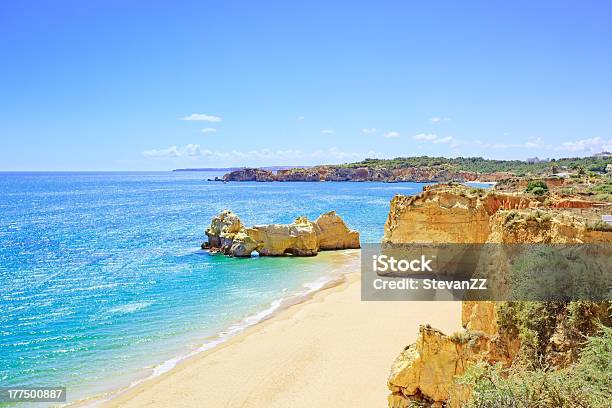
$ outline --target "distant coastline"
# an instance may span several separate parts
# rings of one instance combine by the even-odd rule
[[[421,156],[417,157],[399,157],[392,159],[366,159],[359,162],[336,165],[321,165],[309,167],[269,168],[249,168],[245,167],[230,171],[216,181],[251,181],[266,182],[277,181],[284,182],[288,181],[315,182],[325,181],[430,182],[495,182],[512,178],[537,177],[550,177],[567,178],[571,173],[582,174],[610,174],[612,170],[612,157],[607,151],[593,156],[541,160],[536,157],[524,161],[518,160],[493,160],[480,157],[457,157],[453,158]]]
[[[209,168],[181,168],[171,170],[174,172],[193,172],[216,171],[225,171],[230,172],[234,171],[243,170],[247,167],[221,167],[217,168],[211,167]],[[259,168],[261,169],[269,171],[288,170],[298,168],[308,168],[311,166],[270,166],[266,167]]]

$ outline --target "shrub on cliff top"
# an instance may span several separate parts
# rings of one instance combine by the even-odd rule
[[[546,191],[544,188],[541,187],[535,187],[529,191],[534,195],[539,196],[545,195]]]
[[[517,362],[520,366],[536,367],[549,360],[547,353],[551,351],[549,347],[552,337],[556,332],[559,325],[564,327],[563,334],[564,340],[573,344],[578,348],[585,343],[586,338],[595,334],[601,324],[608,326],[612,325],[612,302],[596,302],[586,301],[564,302],[500,302],[497,307],[498,322],[500,327],[500,331],[514,337],[518,336],[521,341],[521,347]],[[577,348],[573,356],[577,356]]]
[[[548,190],[548,188],[547,184],[543,181],[539,180],[540,181],[530,181],[527,186],[525,191],[528,193],[531,193],[535,195],[541,195],[545,194]]]
[[[511,228],[514,223],[517,219],[520,219],[520,215],[517,211],[513,210],[512,210],[507,213],[505,218],[504,221],[504,226],[507,228]]]
[[[609,224],[601,220],[599,220],[592,223],[587,223],[586,225],[586,229],[590,231],[600,231],[607,232],[612,231],[612,225]]]
[[[472,400],[465,406],[471,408],[483,408],[504,407],[527,408],[535,407],[548,408],[592,407],[597,408],[610,407],[609,393],[612,388],[612,328],[600,325],[600,332],[595,336],[589,337],[577,364],[561,370],[551,370],[540,367],[533,369],[526,369],[519,367],[504,369],[499,365],[491,366],[483,362],[470,367],[458,382],[473,387]]]

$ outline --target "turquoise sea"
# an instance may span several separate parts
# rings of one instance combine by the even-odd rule
[[[135,173],[0,173],[0,386],[67,386],[69,401],[128,385],[139,379],[162,372],[190,353],[209,348],[271,314],[285,303],[318,289],[338,273],[330,266],[333,253],[324,253],[312,258],[269,258],[235,259],[206,253],[199,248],[205,238],[204,231],[213,215],[227,208],[238,214],[245,224],[290,222],[300,214],[312,219],[329,210],[336,210],[349,226],[360,231],[362,242],[380,242],[390,202],[395,193],[414,194],[422,190],[423,183],[225,183],[205,181],[220,173],[200,172],[139,172]]]

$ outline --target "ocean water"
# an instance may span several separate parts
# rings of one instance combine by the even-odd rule
[[[206,253],[199,248],[205,238],[204,231],[213,215],[227,208],[237,213],[245,224],[290,222],[300,214],[313,219],[323,212],[336,209],[350,227],[361,231],[361,242],[380,242],[390,202],[395,193],[414,194],[422,190],[423,183],[218,183],[205,180],[221,174],[205,172],[156,172],[151,173],[0,173],[0,386],[67,386],[69,401],[107,391],[170,368],[181,357],[212,346],[272,313],[288,301],[318,288],[339,272],[333,267],[341,254],[328,252],[312,258],[269,258],[235,259]]]

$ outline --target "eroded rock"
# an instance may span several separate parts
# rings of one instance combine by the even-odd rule
[[[392,366],[387,385],[391,391],[388,401],[390,408],[409,407],[411,401],[425,402],[435,406],[461,407],[469,399],[471,390],[467,387],[456,382],[456,378],[464,373],[469,366],[479,361],[485,361],[491,364],[498,363],[509,365],[518,352],[520,345],[519,340],[497,332],[498,327],[495,317],[495,302],[464,302],[462,311],[463,325],[468,329],[449,336],[440,331],[429,326],[420,326],[417,341],[405,349],[396,359]],[[478,326],[484,330],[470,329]]]
[[[334,211],[333,211],[320,215],[315,222],[315,224],[318,229],[317,233],[319,241],[319,246],[320,250],[349,249],[360,247],[359,238],[359,232],[349,229],[341,218]]]
[[[478,190],[456,185],[439,185],[426,188],[423,193],[413,197],[397,196],[392,200],[383,242],[394,244],[421,243],[456,243],[477,244],[492,243],[525,244],[533,243],[570,244],[612,242],[612,232],[590,228],[587,220],[573,213],[547,209],[551,207],[583,208],[582,203],[554,201],[545,207],[543,200],[525,195]],[[387,383],[391,393],[388,399],[389,408],[408,408],[413,400],[436,406],[461,407],[469,397],[471,391],[454,380],[471,365],[480,361],[510,365],[521,347],[517,331],[500,323],[498,303],[471,301],[462,304],[462,325],[467,330],[449,336],[427,326],[421,326],[417,342],[403,351],[394,363]],[[497,271],[488,279],[492,289],[502,292],[509,276],[508,257],[502,245],[491,247],[479,260],[475,276],[483,269]],[[548,362],[561,367],[575,361],[572,352],[578,349],[564,323],[559,321],[547,346]]]
[[[203,244],[202,248],[238,257],[249,257],[254,250],[262,256],[280,256],[289,254],[297,256],[314,256],[321,250],[353,249],[360,248],[359,233],[348,228],[344,222],[334,211],[323,214],[313,222],[304,217],[298,217],[292,224],[280,224],[256,225],[248,228],[244,227],[237,216],[227,209],[212,219],[211,226],[205,231],[209,241]]]

